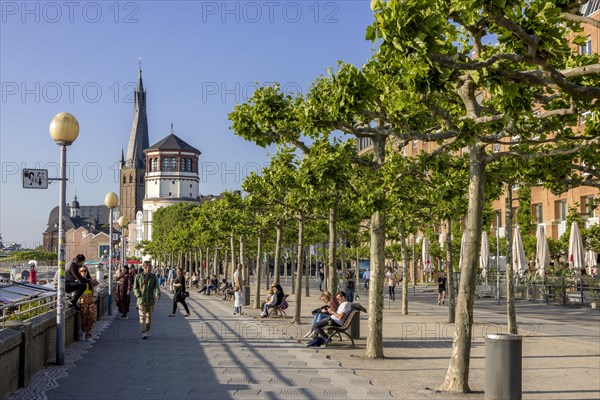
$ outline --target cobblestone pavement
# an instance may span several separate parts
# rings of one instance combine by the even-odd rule
[[[57,400],[114,399],[381,399],[393,398],[388,389],[373,386],[368,379],[355,375],[352,370],[341,368],[339,363],[316,349],[308,349],[297,340],[301,328],[290,324],[289,320],[262,320],[247,315],[233,316],[231,303],[222,303],[215,297],[202,296],[195,293],[188,300],[192,316],[188,318],[183,317],[181,305],[175,318],[168,318],[171,306],[170,294],[163,292],[163,297],[156,307],[149,340],[142,340],[134,304],[128,320],[105,319],[97,323],[98,336],[93,343],[80,342],[68,347],[66,365],[62,367],[51,366],[42,370],[35,376],[31,385],[14,393],[9,399],[53,399]]]

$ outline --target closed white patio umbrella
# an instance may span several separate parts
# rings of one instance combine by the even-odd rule
[[[482,270],[482,276],[486,281],[487,285],[487,279],[489,267],[489,248],[488,237],[487,232],[483,231],[482,234],[481,244],[480,261],[480,267]]]
[[[575,272],[576,276],[580,276],[582,268],[585,268],[585,257],[584,253],[583,244],[580,232],[576,220],[572,223],[569,241],[569,266],[571,270]]]
[[[538,225],[536,236],[537,241],[536,244],[536,270],[542,279],[542,281],[545,277],[546,270],[549,265],[550,259],[550,255],[548,243],[545,232],[545,229],[543,225]]]
[[[586,251],[585,256],[586,272],[587,270],[588,275],[592,276],[596,276],[597,274],[597,253],[593,250],[589,249],[591,250]]]
[[[528,268],[525,255],[523,243],[519,227],[518,226],[514,228],[513,247],[513,271],[516,277],[521,278],[523,277]]]
[[[424,271],[427,275],[427,278],[429,278],[429,275],[432,271],[432,265],[429,252],[429,242],[426,236],[423,237],[422,246],[422,260]]]

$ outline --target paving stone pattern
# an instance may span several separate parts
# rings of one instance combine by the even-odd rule
[[[192,316],[186,319],[179,310],[175,318],[168,318],[171,306],[170,296],[163,291],[163,297],[156,307],[149,340],[141,340],[134,303],[128,320],[107,318],[97,323],[96,330],[100,336],[92,343],[79,342],[67,349],[67,364],[62,367],[48,367],[36,374],[31,385],[14,393],[9,400],[28,400],[49,399],[53,400],[140,399],[386,399],[393,398],[387,389],[374,387],[368,379],[355,375],[352,370],[341,369],[339,362],[328,358],[317,349],[309,349],[297,340],[305,326],[299,327],[288,324],[291,319],[261,320],[246,316],[232,316],[232,303],[193,293],[188,300]]]

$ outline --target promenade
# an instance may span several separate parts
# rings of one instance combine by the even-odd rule
[[[505,305],[497,306],[491,300],[480,300],[476,308],[474,334],[469,382],[474,392],[466,395],[455,395],[433,391],[443,380],[451,351],[452,327],[447,321],[447,307],[436,305],[434,293],[418,287],[416,295],[410,294],[409,316],[401,316],[400,302],[385,301],[384,324],[385,360],[369,360],[364,357],[367,320],[364,313],[361,320],[361,336],[355,348],[340,347],[336,342],[328,348],[308,349],[302,336],[308,330],[309,314],[301,327],[290,324],[294,303],[290,302],[287,319],[258,319],[259,311],[244,307],[244,316],[233,316],[231,302],[221,302],[217,297],[200,295],[193,290],[189,303],[192,316],[184,319],[181,308],[175,318],[169,318],[172,296],[166,291],[156,308],[149,340],[142,340],[134,306],[127,320],[105,318],[97,323],[97,336],[93,342],[78,342],[68,348],[65,367],[47,367],[36,375],[29,387],[15,392],[9,399],[74,399],[354,399],[421,398],[444,399],[483,399],[485,334],[496,333],[505,327]],[[523,341],[523,399],[600,399],[600,311],[587,309],[574,309],[534,304],[520,304],[518,308],[518,319]],[[303,310],[310,310],[319,305],[318,292],[312,287],[311,298],[303,298]],[[361,292],[360,302],[366,305],[367,296]]]

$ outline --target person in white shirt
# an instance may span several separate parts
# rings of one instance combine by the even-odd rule
[[[242,303],[243,305],[242,298],[243,289],[242,278],[242,265],[241,263],[237,265],[237,268],[233,275],[233,281],[234,299],[235,297],[234,306],[234,310],[233,315],[242,315]]]
[[[367,268],[363,275],[365,290],[367,290],[368,292],[369,286],[370,276],[370,272]]]
[[[308,347],[319,347],[327,341],[327,335],[324,330],[324,327],[329,326],[342,326],[344,323],[351,310],[351,305],[347,300],[345,292],[341,291],[336,294],[336,299],[339,303],[337,310],[328,309],[327,312],[330,315],[316,324],[314,329],[318,336],[308,344]]]

